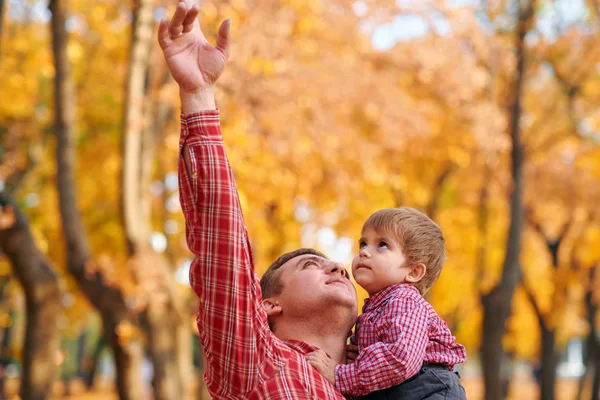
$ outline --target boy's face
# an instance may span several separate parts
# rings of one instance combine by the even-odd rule
[[[352,269],[353,276],[357,283],[367,291],[370,296],[383,289],[393,284],[405,282],[408,275],[412,270],[405,266],[406,262],[406,258],[398,242],[388,235],[382,235],[371,228],[367,228],[362,231],[362,236],[359,240],[359,249],[357,255],[353,258]]]

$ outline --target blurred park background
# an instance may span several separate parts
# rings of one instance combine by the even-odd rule
[[[600,387],[600,338],[598,317],[600,264],[600,0],[202,0],[201,25],[211,41],[221,19],[232,18],[232,57],[218,85],[217,97],[230,159],[235,173],[259,273],[280,254],[300,246],[315,246],[341,262],[350,261],[363,220],[378,208],[399,206],[418,207],[440,224],[447,240],[448,260],[441,277],[427,297],[467,349],[469,361],[460,369],[469,399],[598,399]],[[208,399],[201,386],[202,357],[195,331],[195,300],[187,280],[190,259],[177,189],[179,109],[177,88],[169,77],[155,38],[157,20],[173,13],[175,0],[0,0],[0,398],[34,399]]]

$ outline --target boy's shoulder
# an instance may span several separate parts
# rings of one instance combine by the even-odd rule
[[[420,293],[418,289],[413,285],[408,283],[400,283],[389,286],[377,293],[367,300],[363,309],[362,318],[370,318],[374,315],[392,317],[416,312],[424,314],[428,317],[435,317],[436,313],[433,308]]]
[[[431,323],[436,324],[443,322],[443,320],[438,314],[432,305],[422,296],[417,288],[410,284],[399,284],[390,293],[387,300],[382,306],[382,314],[392,315],[396,314],[417,313],[422,313],[426,315],[426,319]]]
[[[432,307],[419,292],[417,288],[410,284],[404,284],[395,285],[395,286],[388,299],[383,306],[387,308],[393,308],[397,310],[394,310],[400,312],[423,311],[433,311]]]
[[[451,335],[449,328],[430,303],[422,296],[417,288],[410,284],[399,284],[391,286],[386,296],[386,300],[380,304],[379,311],[375,312],[380,315],[376,319],[376,324],[385,321],[395,320],[399,318],[406,323],[413,324],[416,320],[426,322],[427,328],[427,333],[430,337],[435,337],[441,335]],[[365,317],[370,318],[369,313]]]
[[[414,301],[417,303],[430,305],[415,286],[409,283],[399,283],[401,284],[392,285],[390,293],[390,301],[403,300]]]

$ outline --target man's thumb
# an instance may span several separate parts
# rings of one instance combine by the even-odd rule
[[[221,23],[218,33],[217,38],[216,47],[220,50],[227,56],[229,56],[230,42],[230,30],[231,20],[227,19]]]

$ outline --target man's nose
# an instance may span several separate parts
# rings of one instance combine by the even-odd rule
[[[341,263],[332,262],[328,264],[326,272],[330,274],[339,274],[344,277],[348,278],[349,276],[348,272],[345,269],[342,263]]]

